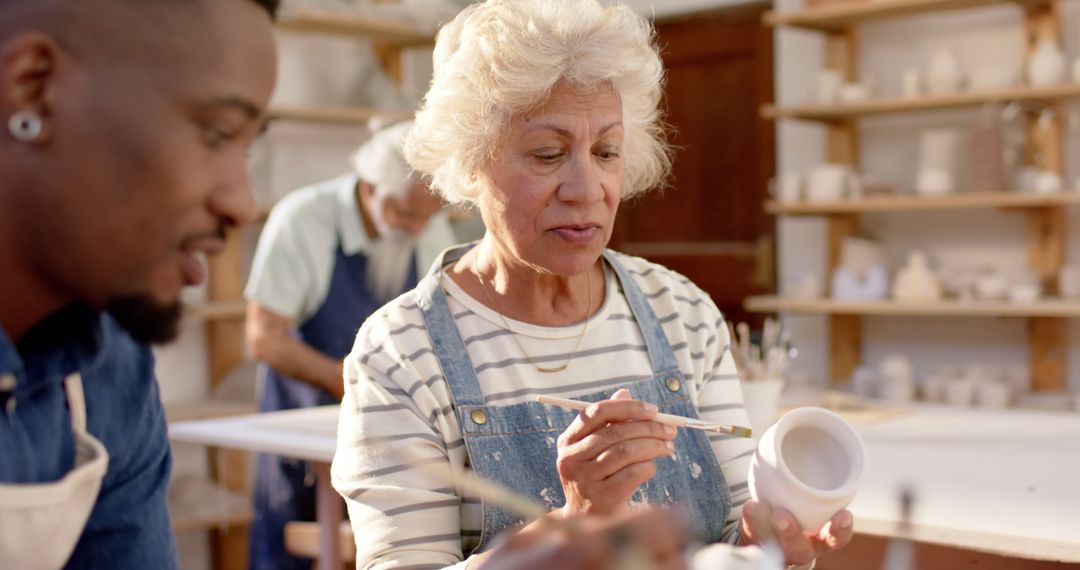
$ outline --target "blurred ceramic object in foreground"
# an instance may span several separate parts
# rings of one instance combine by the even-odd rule
[[[778,549],[771,552],[756,546],[737,546],[721,543],[714,543],[703,547],[694,554],[689,566],[690,570],[782,570],[786,567],[783,563],[783,553]]]
[[[1050,37],[1043,37],[1038,42],[1028,61],[1027,78],[1030,85],[1035,86],[1047,86],[1061,83],[1065,77],[1067,64],[1064,54],[1056,41]]]
[[[941,283],[931,269],[925,252],[918,250],[914,250],[909,254],[907,265],[899,271],[894,281],[893,290],[893,296],[896,300],[905,301],[936,301],[942,297],[942,290]]]
[[[1061,268],[1058,278],[1058,289],[1061,296],[1068,299],[1073,299],[1080,298],[1080,265],[1068,265]]]
[[[791,513],[804,531],[817,531],[835,514],[849,505],[858,489],[864,471],[865,447],[857,432],[839,415],[821,408],[808,407],[795,409],[782,416],[764,435],[758,445],[750,466],[748,484],[751,496],[754,500],[766,503],[773,509],[782,509]]]
[[[950,49],[939,49],[931,58],[927,70],[925,80],[926,91],[930,94],[945,94],[958,92],[962,88],[965,78],[965,73],[962,65],[956,53]]]

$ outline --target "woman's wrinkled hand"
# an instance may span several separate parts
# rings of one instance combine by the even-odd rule
[[[652,478],[656,474],[655,459],[673,454],[676,428],[651,421],[658,411],[655,405],[630,399],[629,392],[624,389],[618,391],[611,399],[595,403],[581,413],[558,439],[557,467],[566,499],[565,514],[593,513],[604,514],[615,513],[627,508],[629,498],[639,486]]]
[[[801,529],[793,515],[785,511],[772,511],[766,504],[750,500],[742,506],[741,535],[740,544],[760,544],[764,537],[773,536],[782,549],[787,564],[800,565],[809,564],[820,556],[843,547],[849,543],[853,534],[853,517],[849,510],[841,510],[819,529],[809,531]],[[760,528],[760,524],[768,524],[769,528]]]

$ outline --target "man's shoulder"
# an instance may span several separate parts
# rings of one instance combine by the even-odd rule
[[[332,216],[338,207],[338,197],[344,185],[355,185],[355,177],[350,175],[344,175],[339,177],[307,186],[291,191],[279,200],[273,207],[272,216],[277,218],[306,219],[322,214],[326,216]]]
[[[98,358],[81,372],[87,404],[91,419],[103,420],[108,419],[110,423],[118,421],[122,423],[130,415],[148,413],[147,406],[154,408],[160,407],[154,369],[154,358],[152,350],[148,345],[137,341],[111,317],[105,316],[103,327],[105,333],[103,346]]]

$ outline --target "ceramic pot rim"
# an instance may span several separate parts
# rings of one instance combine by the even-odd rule
[[[859,486],[864,472],[866,451],[862,439],[850,424],[839,415],[827,409],[815,407],[805,407],[786,412],[775,425],[776,464],[785,478],[791,482],[801,492],[827,500],[837,499],[853,494]],[[846,452],[857,449],[858,456],[852,457],[854,475],[850,477],[839,487],[829,490],[820,489],[809,486],[793,474],[784,460],[780,451],[784,437],[794,428],[806,425],[823,430],[836,439]],[[809,425],[802,422],[805,417],[817,418],[819,420]]]

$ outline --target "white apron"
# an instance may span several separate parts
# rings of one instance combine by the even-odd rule
[[[102,443],[86,431],[86,411],[81,376],[73,373],[65,381],[66,394],[73,428],[76,454],[73,469],[59,481],[43,484],[0,484],[0,568],[26,570],[56,570],[62,568],[73,552],[94,506],[108,465],[108,454]]]

